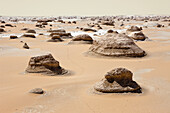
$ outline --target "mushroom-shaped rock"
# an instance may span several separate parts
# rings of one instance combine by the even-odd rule
[[[31,29],[26,32],[27,33],[32,33],[36,34],[36,31]]]
[[[142,33],[144,32],[138,31],[136,32],[131,32],[128,36],[134,39],[134,40],[138,40],[143,41],[149,37],[147,37]]]
[[[44,74],[53,76],[58,75],[62,75],[67,73],[69,71],[67,71],[61,67],[60,66],[58,61],[54,59],[52,55],[51,54],[47,54],[47,55],[38,56],[32,57],[31,58],[29,62],[28,66],[26,70],[26,72],[31,73],[42,73]]]
[[[28,47],[27,43],[24,43],[24,44],[23,48],[28,49],[29,49],[29,45]]]
[[[141,87],[132,79],[133,73],[127,69],[123,68],[117,68],[112,70],[106,74],[104,79],[103,79],[99,82],[94,85],[94,89],[100,92],[107,93],[122,93],[126,92],[141,93],[142,91]]]
[[[142,57],[146,55],[145,51],[144,51],[140,48],[134,43],[133,39],[132,39],[128,36],[124,34],[110,33],[105,35],[103,35],[105,36],[101,38],[93,41],[93,45],[90,47],[89,52],[89,53],[101,55],[106,56],[113,56],[117,57],[121,56],[132,57]]]
[[[40,88],[35,88],[31,90],[30,89],[29,93],[39,94],[43,94],[45,92]]]
[[[76,42],[81,43],[84,44],[82,43],[92,44],[93,42],[93,41],[92,37],[87,34],[80,34],[82,35],[78,35],[73,38],[71,42]]]

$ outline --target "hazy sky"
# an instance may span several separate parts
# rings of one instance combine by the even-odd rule
[[[0,0],[0,15],[7,16],[57,16],[62,15],[60,16],[75,15],[135,15],[133,14],[139,15],[158,14],[160,15],[165,14],[170,15],[170,0]]]

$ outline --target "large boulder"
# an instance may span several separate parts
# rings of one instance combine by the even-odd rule
[[[103,37],[98,39],[94,41],[93,40],[93,45],[90,47],[89,52],[90,53],[99,55],[108,56],[113,56],[118,57],[122,56],[131,57],[142,57],[146,55],[145,51],[143,50],[134,43],[133,39],[132,39],[128,36],[124,34],[110,33],[103,36]]]
[[[114,69],[110,71],[106,74],[104,79],[103,79],[99,82],[95,84],[94,89],[97,91],[105,93],[122,93],[126,92],[141,93],[142,91],[141,87],[132,79],[133,73],[127,69],[123,68],[118,68]]]
[[[60,66],[58,61],[54,59],[52,55],[50,54],[46,55],[31,57],[31,58],[29,62],[28,66],[26,70],[26,72],[31,73],[42,73],[48,75],[54,76],[55,75],[62,75],[67,73],[69,71],[67,71],[61,67]]]

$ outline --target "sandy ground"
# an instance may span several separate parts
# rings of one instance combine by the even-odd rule
[[[28,38],[24,38],[9,40],[9,37],[1,37],[0,40],[0,112],[3,113],[71,113],[145,113],[170,113],[170,78],[169,74],[170,62],[170,28],[165,28],[157,29],[153,28],[149,28],[142,31],[153,41],[136,42],[136,44],[146,51],[148,55],[142,58],[99,58],[87,56],[86,53],[91,45],[86,44],[70,45],[66,44],[71,40],[66,40],[63,42],[55,43],[45,42],[50,37],[46,36],[38,36],[34,39]],[[134,73],[134,80],[140,84],[143,89],[143,94],[132,94],[128,93],[122,94],[105,94],[99,93],[93,90],[93,85],[104,77],[105,73],[117,67],[124,67],[130,70]],[[46,76],[39,74],[29,74],[24,72],[28,64],[30,57],[36,55],[43,54],[50,53],[59,61],[61,66],[70,71],[72,75],[62,76]],[[17,28],[5,28],[8,32],[3,34],[24,33],[24,31],[20,31],[23,26],[35,29],[34,25],[30,24],[17,24]],[[37,88],[42,88],[47,92],[42,95],[29,94],[29,90],[39,87]],[[22,49],[23,43],[20,43],[21,40],[28,43],[27,44],[32,48],[29,50]],[[74,24],[69,28],[64,28],[69,31],[73,31]],[[54,28],[61,28],[66,25],[59,25]],[[85,25],[85,23],[79,23],[79,25]],[[46,31],[37,31],[41,33]],[[44,29],[49,29],[48,27]]]

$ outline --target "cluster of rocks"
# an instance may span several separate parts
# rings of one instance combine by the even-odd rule
[[[61,36],[59,37],[65,39],[71,38],[72,38],[72,37],[71,33],[67,33],[64,29],[60,29],[54,30],[50,29],[48,32],[52,33],[49,35],[52,37],[55,35]]]
[[[144,40],[148,39],[148,37],[144,35],[145,34],[141,31],[142,29],[142,27],[132,26],[131,27],[127,29],[126,34],[133,39],[136,40],[144,41]]]
[[[26,31],[27,32],[23,34],[22,37],[27,37],[36,38],[35,33],[36,35],[36,31],[31,29],[30,29]]]
[[[87,26],[91,28],[100,29],[102,29],[102,27],[97,23],[88,23]]]
[[[78,22],[74,21],[69,21],[66,23],[71,24],[76,24]]]

